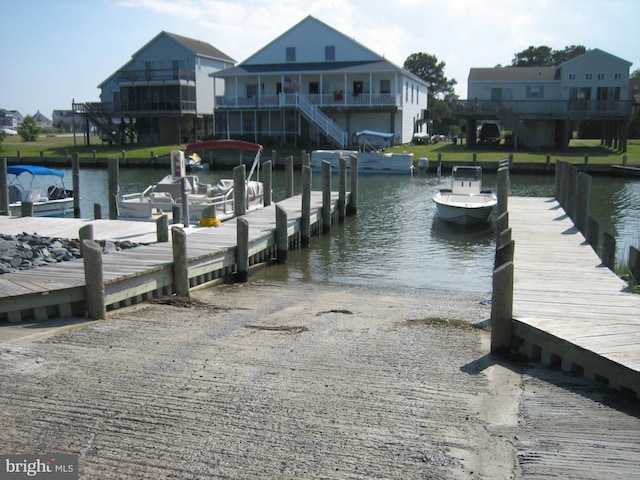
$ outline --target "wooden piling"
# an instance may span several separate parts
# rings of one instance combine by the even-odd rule
[[[301,208],[300,231],[300,237],[301,247],[305,248],[310,245],[310,216],[311,194],[311,190],[312,172],[309,166],[302,166],[302,189]]]
[[[508,261],[495,269],[493,275],[493,288],[491,314],[491,354],[510,354],[512,343],[513,292],[514,265],[512,261]]]
[[[157,241],[160,243],[165,243],[169,241],[168,217],[165,213],[156,220],[156,229]]]
[[[276,204],[276,230],[275,234],[276,244],[276,259],[278,264],[286,263],[288,259],[288,216],[286,210],[279,205]]]
[[[119,183],[119,160],[111,158],[108,161],[108,200],[109,220],[117,220],[118,199]]]
[[[590,244],[594,251],[598,252],[599,229],[599,225],[597,221],[593,216],[589,214],[587,218],[586,232],[585,237],[588,243]]]
[[[509,179],[509,169],[501,166],[497,172],[497,204],[496,209],[498,216],[508,211]]]
[[[577,178],[576,200],[575,203],[574,223],[584,236],[586,233],[587,220],[590,207],[591,183],[592,179],[591,176],[583,172],[579,172]]]
[[[601,256],[602,263],[606,266],[614,272],[615,264],[616,241],[614,236],[605,231],[603,234],[603,240]]]
[[[331,229],[331,166],[330,162],[324,161],[322,163],[322,208],[323,230],[324,233],[329,233]]]
[[[84,256],[83,247],[84,249],[84,240],[94,240],[93,226],[92,224],[88,224],[83,226],[79,229],[79,233],[80,251],[81,255]]]
[[[21,204],[21,216],[24,217],[33,217],[34,215],[34,206],[32,201],[22,201]]]
[[[100,245],[96,242],[92,240],[84,240],[82,249],[86,291],[86,308],[88,317],[97,320],[106,318],[105,291],[103,276],[102,253]]]
[[[285,160],[285,198],[291,198],[294,194],[294,189],[293,166],[293,156],[288,156]]]
[[[172,244],[173,262],[174,284],[174,290],[176,294],[181,297],[190,297],[190,289],[188,275],[187,239],[185,231],[181,227],[174,226],[172,229]]]
[[[81,218],[80,203],[81,194],[80,193],[80,163],[78,153],[75,153],[72,158],[72,172],[73,190],[74,194],[73,197],[73,206],[74,218]]]
[[[239,217],[246,214],[247,210],[247,200],[246,177],[246,168],[244,164],[236,166],[233,170],[234,188],[234,208],[235,216]]]
[[[187,181],[186,177],[181,177],[181,210],[182,222],[185,228],[190,227],[190,218],[188,194]],[[235,169],[234,174],[235,176]]]
[[[94,203],[94,219],[98,220],[101,219],[102,219],[102,207],[100,203]]]
[[[351,186],[349,203],[347,207],[346,214],[349,215],[356,215],[357,211],[358,183],[358,168],[359,161],[357,155],[350,155],[350,184]]]
[[[265,207],[272,205],[272,175],[273,165],[271,160],[267,160],[262,166],[263,172],[263,202]]]
[[[4,215],[9,216],[11,215],[10,208],[10,204],[8,190],[7,160],[5,156],[0,159],[0,209]]]
[[[180,216],[181,209],[179,205],[173,205],[172,208],[172,224],[175,225],[179,224],[181,219],[181,214]]]
[[[249,259],[249,249],[248,245],[249,239],[249,224],[245,217],[237,217],[237,236],[236,259],[236,281],[240,283],[245,283],[248,281]]]
[[[339,160],[339,175],[338,182],[339,194],[337,207],[338,211],[338,222],[343,223],[345,218],[346,212],[346,198],[347,168],[346,166],[347,162],[345,157],[341,156]]]
[[[514,242],[511,237],[511,230],[510,228],[499,234],[500,240],[496,249],[494,268],[497,268],[506,263],[513,260],[514,252]]]
[[[640,250],[630,245],[629,250],[629,256],[628,265],[630,273],[636,283],[640,283]]]

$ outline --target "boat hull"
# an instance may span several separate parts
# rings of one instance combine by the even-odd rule
[[[402,175],[411,174],[413,170],[413,154],[392,153],[361,152],[346,150],[318,150],[312,152],[310,163],[311,170],[315,172],[321,172],[323,161],[329,162],[333,171],[338,171],[341,157],[347,158],[347,170],[350,170],[351,163],[350,156],[355,155],[358,159],[358,174],[397,174]]]
[[[451,195],[439,193],[433,199],[436,204],[439,218],[444,221],[460,225],[470,225],[488,222],[490,220],[493,209],[497,203],[495,195],[489,194],[472,197],[458,196],[467,198],[455,198],[455,195]]]
[[[74,198],[66,198],[64,199],[34,202],[33,205],[33,215],[39,217],[61,217],[73,214],[74,208]],[[11,216],[22,216],[22,202],[10,204]]]

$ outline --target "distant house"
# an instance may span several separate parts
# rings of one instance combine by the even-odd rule
[[[44,115],[38,111],[33,116],[33,118],[38,125],[41,129],[45,129],[52,128],[53,124],[51,120]]]
[[[20,112],[14,110],[10,110],[0,109],[0,126],[9,128],[13,129],[17,129],[23,122],[24,118]]]
[[[608,144],[618,144],[622,150],[626,150],[626,132],[631,116],[629,84],[629,69],[632,63],[598,49],[594,49],[554,67],[471,68],[468,79],[468,99],[457,103],[453,113],[467,120],[466,131],[468,145],[474,145],[477,122],[485,120],[498,121],[507,129],[513,131],[515,145],[522,144],[535,150],[545,147],[566,147],[571,133],[578,123],[585,120],[601,122],[604,141]]]
[[[224,81],[224,85],[215,82],[215,105],[214,128],[216,134],[247,138],[253,141],[291,146],[332,146],[345,147],[356,143],[355,134],[362,129],[394,133],[394,144],[409,143],[416,132],[426,133],[426,117],[428,85],[422,79],[399,67],[350,38],[313,17],[308,16],[237,66],[212,73],[212,77]]]
[[[54,110],[52,114],[52,122],[54,127],[69,131],[84,132],[86,127],[85,123],[81,115],[77,115],[73,110]]]
[[[214,81],[209,74],[234,66],[235,61],[208,43],[163,31],[131,56],[129,61],[100,84],[101,103],[74,104],[74,110],[83,115],[87,121],[99,126],[104,139],[118,143],[136,141],[142,144],[180,143],[190,141],[209,134],[212,130]],[[217,89],[223,91],[223,83],[220,79]]]

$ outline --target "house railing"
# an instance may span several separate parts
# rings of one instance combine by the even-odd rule
[[[614,117],[621,118],[628,117],[631,113],[631,102],[622,100],[536,100],[506,101],[473,99],[475,100],[457,100],[452,107],[452,114],[463,116],[475,116],[490,115],[497,116],[506,109],[521,118],[525,117],[552,118],[583,118]]]
[[[349,108],[366,107],[402,107],[402,97],[398,94],[348,94],[340,92],[329,94],[302,94],[298,93],[288,94],[283,93],[275,95],[235,96],[231,95],[215,96],[215,108],[232,109],[278,108],[289,107],[296,108],[298,104],[297,97],[302,97],[315,106],[322,108],[336,108],[345,107]]]
[[[288,103],[295,103],[297,109],[312,123],[316,125],[327,135],[337,142],[340,147],[344,148],[347,143],[347,134],[345,130],[340,127],[330,118],[321,111],[319,107],[310,102],[308,98],[296,93],[297,94],[288,94],[280,96]]]
[[[167,68],[165,69],[124,70],[118,72],[116,81],[119,83],[139,83],[180,81],[195,82],[195,71],[186,69],[176,68]]]

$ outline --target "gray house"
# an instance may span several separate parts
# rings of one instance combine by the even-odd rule
[[[571,133],[582,120],[595,121],[601,123],[602,139],[606,144],[626,151],[627,128],[631,119],[631,105],[629,87],[629,69],[632,63],[598,49],[594,49],[554,67],[521,67],[471,68],[468,79],[468,99],[457,103],[454,109],[455,114],[466,120],[467,145],[474,145],[478,122],[486,121],[498,121],[507,129],[513,132],[515,145],[521,144],[536,151],[543,147],[566,148]]]
[[[141,144],[163,144],[193,141],[209,134],[212,128],[214,82],[218,83],[216,90],[223,91],[224,83],[220,80],[214,81],[210,74],[232,67],[236,61],[208,43],[163,31],[131,56],[129,61],[100,84],[101,103],[74,103],[73,110],[84,115],[87,122],[96,125],[101,131],[103,138],[115,143],[132,142],[136,141]]]
[[[215,83],[215,133],[247,138],[253,141],[293,146],[336,146],[343,147],[356,144],[355,132],[369,130],[393,133],[393,144],[410,143],[415,133],[426,133],[426,120],[428,84],[422,79],[399,67],[345,35],[313,17],[308,16],[235,67],[215,72],[212,76],[224,84]]]

